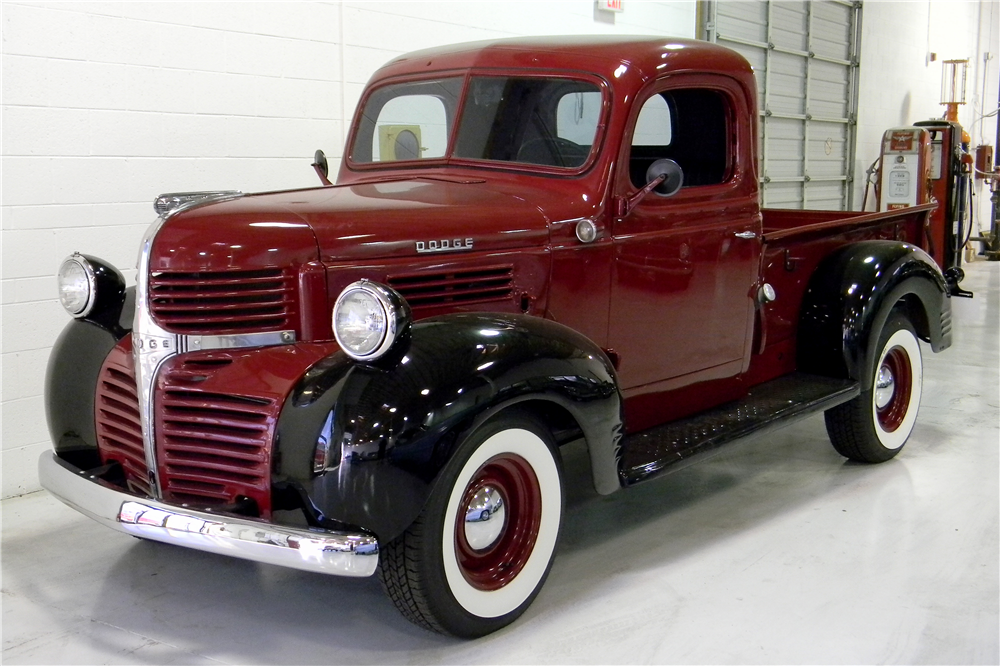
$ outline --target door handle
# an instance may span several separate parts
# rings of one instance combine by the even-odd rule
[[[735,237],[743,239],[753,239],[757,237],[757,233],[753,231],[745,231],[743,232],[738,232],[734,233]]]

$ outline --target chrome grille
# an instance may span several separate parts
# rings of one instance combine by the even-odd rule
[[[187,382],[192,370],[180,367],[175,371],[165,369],[156,418],[157,428],[158,465],[161,471],[161,486],[166,499],[203,504],[235,504],[245,497],[253,500],[263,513],[270,510],[270,443],[280,406],[268,399],[207,392],[178,385]]]
[[[126,336],[109,354],[100,372],[95,400],[95,417],[99,451],[104,465],[115,460],[122,466],[129,489],[148,496],[152,496],[144,450],[132,353],[131,336]]]
[[[168,331],[185,334],[216,334],[290,329],[295,327],[295,277],[291,272],[274,269],[261,270],[187,273],[160,272],[150,275],[148,294],[151,312],[156,321]]]

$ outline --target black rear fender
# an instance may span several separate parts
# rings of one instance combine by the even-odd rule
[[[804,372],[834,377],[851,378],[860,381],[862,390],[869,390],[872,379],[872,364],[879,333],[893,308],[902,308],[920,336],[936,353],[951,345],[951,309],[948,288],[939,268],[925,252],[914,246],[896,241],[866,241],[841,248],[823,260],[811,278],[802,304],[798,334],[798,369]]]

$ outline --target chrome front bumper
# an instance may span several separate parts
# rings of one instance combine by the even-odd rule
[[[45,451],[39,459],[39,478],[42,486],[67,505],[111,528],[139,537],[224,555],[319,573],[356,577],[369,576],[375,572],[378,561],[378,541],[369,534],[304,529],[275,525],[262,521],[175,506],[131,494],[90,475],[57,457],[53,451]]]

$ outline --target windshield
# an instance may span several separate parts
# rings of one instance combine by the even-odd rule
[[[468,81],[464,104],[460,104],[465,77],[457,77],[393,84],[379,88],[369,95],[362,112],[350,156],[354,164],[368,164],[454,158],[468,160],[539,165],[576,170],[586,163],[597,134],[603,103],[600,87],[591,82],[551,77],[472,76]],[[461,116],[456,133],[453,127],[460,109]]]

